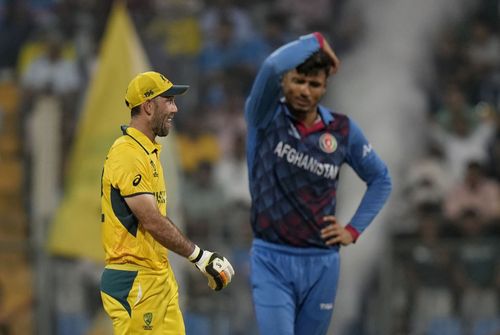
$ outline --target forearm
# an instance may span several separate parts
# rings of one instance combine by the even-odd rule
[[[322,46],[323,40],[319,38],[320,34],[309,34],[300,37],[300,38],[283,46],[274,52],[266,59],[266,63],[270,64],[273,66],[275,74],[279,76],[288,71],[295,68],[302,63],[315,52],[320,50]]]
[[[179,229],[169,218],[159,215],[149,219],[147,224],[143,224],[144,228],[163,246],[179,255],[187,258],[193,251],[196,245],[182,233]]]
[[[367,189],[356,212],[349,225],[356,229],[361,234],[373,220],[380,211],[386,202],[392,189],[391,179],[386,169],[383,174],[382,172],[377,178],[367,185]]]

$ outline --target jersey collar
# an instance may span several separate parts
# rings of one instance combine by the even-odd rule
[[[320,118],[311,128],[306,128],[300,121],[296,120],[289,110],[283,99],[283,103],[284,109],[286,114],[294,124],[297,130],[301,136],[306,136],[310,134],[324,129],[334,120],[334,116],[329,110],[322,106],[318,104],[318,113]]]
[[[327,125],[333,121],[334,117],[332,113],[326,108],[321,105],[318,105],[318,110],[322,120],[323,120],[324,124]],[[287,115],[293,119],[293,117],[286,104],[286,102],[284,98],[283,99],[282,97],[281,102],[284,108],[286,115]]]
[[[124,135],[128,135],[129,136],[133,139],[149,154],[156,152],[155,151],[159,153],[161,150],[161,144],[157,143],[153,143],[147,136],[137,129],[129,126],[123,125],[121,129]]]
[[[331,123],[334,119],[334,117],[332,113],[327,109],[324,107],[320,105],[318,105],[318,107],[319,113],[324,123],[327,124]]]

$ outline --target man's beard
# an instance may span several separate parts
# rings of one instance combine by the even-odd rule
[[[159,119],[155,119],[153,123],[153,129],[152,129],[155,135],[159,137],[166,137],[169,133],[169,128],[165,126],[165,119],[169,117],[167,116],[160,120]]]
[[[169,130],[165,128],[163,128],[160,132],[156,133],[156,136],[160,137],[164,137],[168,136],[169,132]]]

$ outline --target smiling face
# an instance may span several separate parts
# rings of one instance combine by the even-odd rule
[[[149,102],[154,104],[153,113],[151,119],[151,128],[155,136],[163,137],[167,136],[172,125],[172,121],[174,117],[178,110],[173,96],[166,97],[158,96]]]
[[[285,74],[282,81],[282,88],[286,102],[292,113],[299,118],[311,113],[315,113],[319,102],[325,93],[327,85],[327,77],[324,71],[318,71],[308,75],[300,73],[295,69]]]

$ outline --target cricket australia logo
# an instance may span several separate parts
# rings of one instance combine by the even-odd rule
[[[144,324],[143,329],[146,330],[152,330],[153,328],[152,323],[153,317],[153,313],[149,312],[143,315]]]
[[[329,133],[324,133],[319,139],[319,145],[322,151],[326,153],[332,153],[336,150],[338,145],[336,140],[334,136]]]

